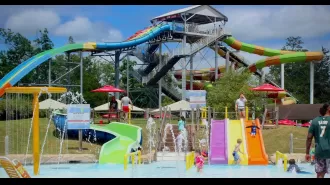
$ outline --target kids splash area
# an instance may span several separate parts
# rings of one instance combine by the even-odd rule
[[[322,60],[323,52],[296,52],[272,49],[245,43],[234,38],[224,25],[230,20],[210,5],[197,5],[169,12],[152,19],[149,27],[139,31],[123,42],[106,42],[102,43],[90,42],[67,45],[40,53],[17,66],[0,80],[0,101],[6,101],[6,120],[0,124],[5,124],[3,133],[4,141],[1,149],[5,155],[0,156],[0,178],[158,178],[216,178],[315,178],[316,174],[313,165],[295,160],[301,171],[288,171],[290,155],[279,150],[271,156],[266,153],[263,134],[266,128],[276,129],[280,123],[277,106],[287,106],[296,105],[296,100],[292,95],[264,76],[260,69],[274,65],[299,62],[316,62]],[[71,51],[95,54],[114,51],[114,65],[116,71],[114,88],[94,92],[115,92],[117,100],[119,93],[125,92],[119,88],[119,75],[120,55],[124,53],[136,57],[145,64],[140,68],[130,72],[130,76],[147,86],[159,86],[159,98],[162,93],[177,102],[167,106],[161,106],[157,109],[141,108],[130,106],[127,119],[109,113],[97,116],[97,107],[92,107],[84,100],[82,92],[78,93],[71,92],[65,87],[51,86],[18,86],[19,81],[37,67],[58,54]],[[206,104],[205,98],[208,89],[214,88],[214,82],[226,72],[243,68],[261,78],[261,86],[250,89],[256,91],[264,91],[267,98],[275,99],[275,108],[270,110],[274,114],[265,113],[262,118],[256,118],[251,107],[246,106],[238,113],[225,107],[221,110],[217,110]],[[193,55],[207,47],[215,51],[215,67],[197,70],[193,68]],[[173,77],[182,83],[181,90],[172,87],[165,83],[163,78],[180,60],[184,67],[190,62],[190,70],[183,68],[174,72]],[[232,52],[229,48],[262,56],[269,57],[250,64],[236,52]],[[167,53],[166,57],[154,57],[162,54],[162,48],[168,41],[183,44],[180,48],[174,49]],[[139,118],[132,118],[133,111],[140,111],[144,114]],[[224,66],[218,66],[218,60],[222,56],[226,61]],[[185,123],[183,128],[177,125],[179,119]],[[81,90],[84,81],[81,77]],[[81,69],[84,64],[81,59]],[[27,105],[20,103],[28,101]]]

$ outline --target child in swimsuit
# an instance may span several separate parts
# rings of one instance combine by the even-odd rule
[[[237,139],[237,143],[234,148],[234,150],[232,154],[234,158],[234,164],[239,164],[241,160],[239,155],[238,153],[239,151],[242,155],[243,154],[240,150],[240,148],[242,141],[241,139]]]
[[[292,172],[294,169],[295,167],[296,172],[299,173],[301,171],[299,167],[298,166],[297,164],[296,166],[295,159],[290,159],[289,162],[289,166],[287,170],[287,172]]]
[[[313,174],[310,172],[306,171],[302,171],[300,167],[297,167],[299,166],[295,163],[295,159],[290,159],[289,162],[289,166],[287,170],[287,172],[293,172],[295,168],[295,172],[301,174]]]
[[[250,133],[253,138],[254,136],[255,138],[256,134],[257,129],[261,129],[257,126],[256,125],[254,121],[252,121],[252,125],[250,126],[245,127],[247,128],[251,128],[251,132]]]
[[[197,172],[202,172],[202,171],[204,164],[204,158],[201,154],[200,150],[196,150],[195,155],[196,155],[195,159],[195,163],[197,168]]]

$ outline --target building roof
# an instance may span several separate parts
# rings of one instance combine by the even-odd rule
[[[183,22],[183,20],[181,16],[181,14],[185,14],[187,15],[187,19],[189,19],[187,22],[190,23],[206,24],[214,22],[214,19],[216,20],[215,22],[224,21],[228,21],[228,18],[210,5],[195,5],[193,6],[188,7],[181,9],[172,11],[156,17],[151,20],[151,22],[156,21],[163,21],[174,22],[172,21],[179,22]]]

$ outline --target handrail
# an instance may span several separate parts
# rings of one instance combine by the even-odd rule
[[[196,53],[200,50],[208,46],[214,42],[221,37],[225,36],[227,35],[225,31],[226,30],[220,29],[222,30],[216,30],[216,34],[211,36],[203,37],[197,41],[191,44],[193,45],[189,46],[185,46],[182,48],[177,48],[173,50],[168,52],[168,55],[167,60],[163,60],[166,61],[158,64],[158,69],[162,69],[167,63],[170,60],[174,57],[178,57],[186,55],[187,56],[192,55]],[[143,81],[147,82],[152,79],[155,75],[154,74],[158,72],[154,69],[154,70],[145,76]]]
[[[132,157],[131,158],[132,167],[134,167],[135,161],[135,155],[139,156],[138,157],[138,164],[141,164],[141,152],[140,150],[138,151],[127,154],[124,155],[124,170],[127,170],[128,164],[128,157]]]
[[[10,178],[30,178],[30,176],[20,162],[17,162],[17,164],[15,164],[14,159],[12,162],[9,158],[2,156],[0,156],[0,166],[2,166]]]
[[[195,153],[194,151],[190,152],[186,155],[186,170],[188,170],[194,165]]]
[[[284,154],[278,151],[276,151],[276,159],[275,164],[277,165],[278,164],[278,160],[281,159],[282,159],[284,163],[283,167],[285,172],[286,170],[287,172],[287,167],[288,159],[287,155]]]

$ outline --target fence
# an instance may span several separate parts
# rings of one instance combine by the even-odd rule
[[[295,136],[291,133],[290,132],[289,147],[289,151],[290,155],[292,153],[304,153],[306,149],[305,145],[306,141],[306,138],[302,138],[294,137]],[[296,152],[297,149],[300,152]]]

